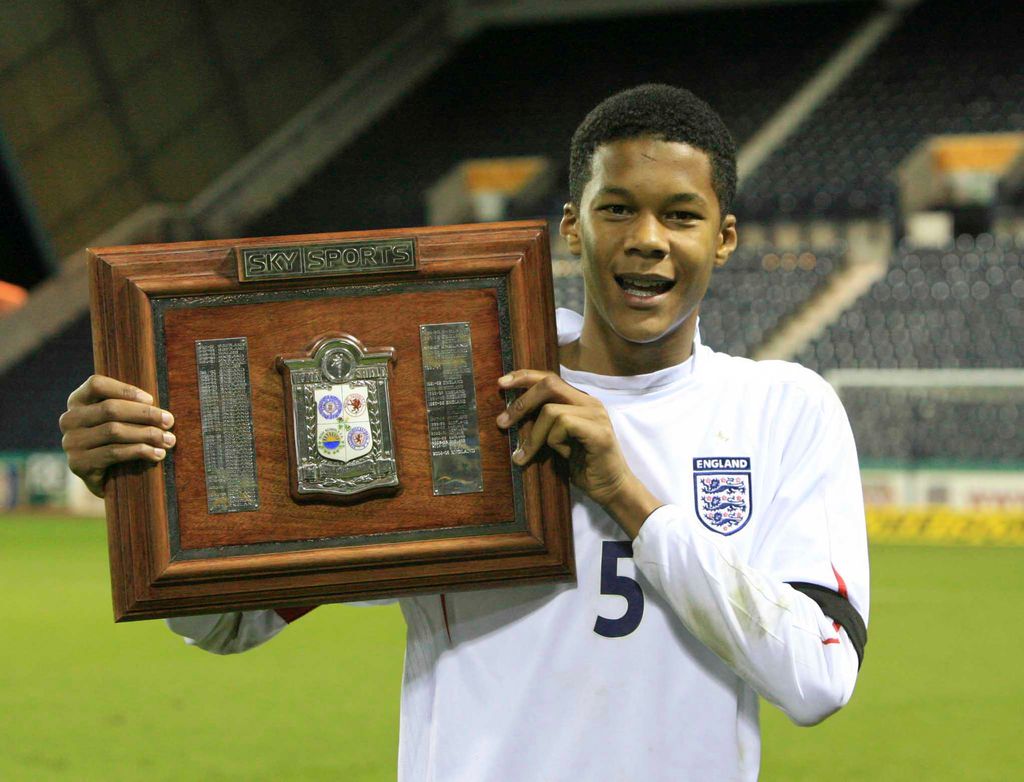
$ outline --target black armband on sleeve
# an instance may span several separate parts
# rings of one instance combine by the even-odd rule
[[[867,630],[864,620],[846,597],[831,589],[819,585],[801,582],[790,582],[790,586],[812,599],[821,609],[824,614],[845,629],[850,640],[858,656],[858,668],[863,661],[864,651],[867,641]]]

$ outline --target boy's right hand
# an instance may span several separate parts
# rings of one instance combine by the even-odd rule
[[[154,406],[152,396],[138,388],[106,376],[92,375],[68,397],[68,410],[61,415],[59,423],[63,435],[62,446],[67,455],[70,469],[83,480],[93,494],[102,497],[107,470],[111,465],[132,460],[159,462],[165,458],[167,449],[175,444],[175,436],[169,430],[175,422],[171,414]]]

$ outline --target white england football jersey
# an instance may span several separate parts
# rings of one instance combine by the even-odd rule
[[[690,361],[640,377],[607,377],[562,368],[565,380],[604,402],[630,468],[665,505],[650,515],[633,544],[603,509],[575,490],[573,516],[578,583],[453,593],[401,599],[408,630],[402,702],[399,778],[408,782],[635,780],[755,780],[759,765],[758,693],[781,707],[799,724],[814,724],[844,704],[853,691],[864,637],[853,625],[868,614],[868,563],[858,463],[847,419],[832,389],[811,371],[786,362],[754,362],[714,352],[697,341]],[[240,651],[273,636],[286,625],[272,611],[170,621],[173,629],[212,651]],[[560,342],[577,338],[579,315],[559,310]],[[845,605],[856,621],[822,613],[821,603]]]

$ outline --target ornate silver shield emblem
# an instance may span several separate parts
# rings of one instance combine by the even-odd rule
[[[389,368],[394,359],[392,348],[367,348],[355,337],[344,333],[320,338],[305,356],[278,358],[276,364],[283,377],[287,404],[293,496],[300,500],[319,499],[347,501],[368,493],[395,492],[399,486],[389,399]]]

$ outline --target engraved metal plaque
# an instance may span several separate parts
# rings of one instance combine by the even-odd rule
[[[252,413],[247,338],[199,340],[195,342],[204,461],[209,513],[225,513],[257,510],[259,505]]]
[[[276,367],[284,378],[288,409],[292,471],[292,494],[297,499],[333,499],[347,501],[368,493],[395,490],[399,485],[391,418],[389,392],[389,365],[393,360],[393,350],[389,348],[367,349],[355,337],[340,334],[318,340],[306,356],[276,359]]]
[[[416,270],[417,266],[416,242],[412,237],[391,239],[235,248],[239,282],[248,282],[272,279],[307,278]]]
[[[420,325],[420,333],[428,432],[431,454],[433,489],[434,495],[450,495],[483,491],[476,398],[473,374],[471,337],[469,322]]]

